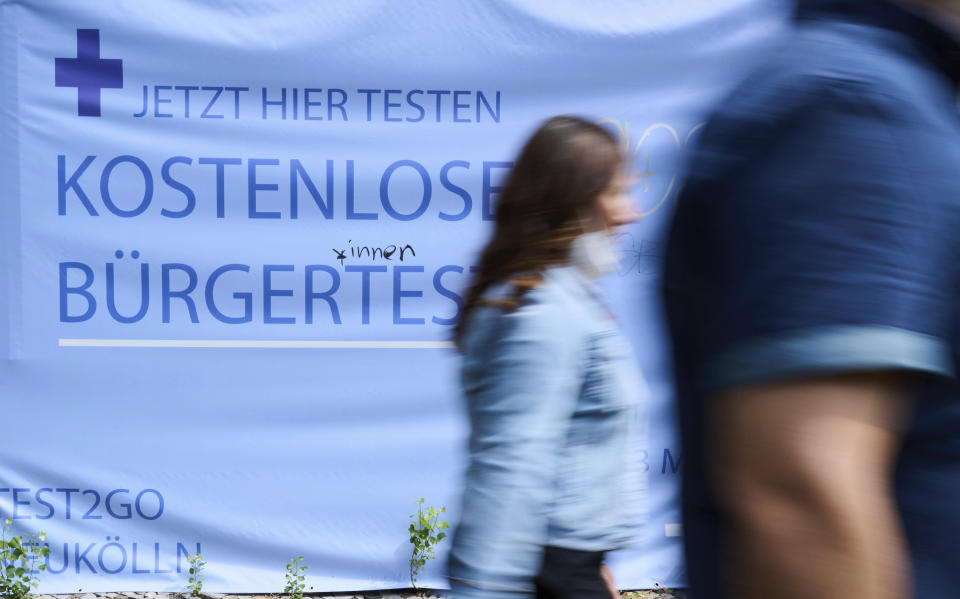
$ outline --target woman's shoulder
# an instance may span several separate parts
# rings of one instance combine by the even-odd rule
[[[525,314],[535,317],[547,319],[555,318],[572,325],[583,324],[589,312],[590,299],[581,275],[575,272],[575,267],[556,267],[546,270],[541,276],[541,282],[527,293],[519,309],[527,308]]]
[[[519,297],[515,298],[516,285],[510,281],[492,286],[484,295],[485,304],[478,308],[472,316],[468,329],[498,330],[501,336],[507,335],[541,339],[547,341],[562,342],[565,338],[575,342],[584,339],[589,332],[589,314],[584,291],[578,290],[572,273],[561,272],[564,266],[547,270],[537,276],[538,282]]]

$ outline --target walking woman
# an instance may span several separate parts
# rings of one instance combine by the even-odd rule
[[[639,470],[639,453],[646,428],[641,416],[645,393],[629,348],[593,280],[616,269],[617,259],[611,234],[637,217],[625,193],[624,159],[613,136],[601,127],[576,117],[558,116],[543,123],[524,146],[500,196],[493,235],[481,254],[479,268],[468,290],[454,339],[462,355],[461,379],[471,425],[469,456],[460,521],[453,538],[448,570],[454,597],[538,598],[609,599],[616,591],[608,569],[602,565],[604,553],[628,544],[638,527],[647,483]]]

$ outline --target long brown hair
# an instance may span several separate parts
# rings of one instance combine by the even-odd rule
[[[584,232],[582,222],[585,216],[591,217],[596,214],[598,197],[610,186],[623,162],[617,141],[611,133],[595,124],[574,116],[556,116],[544,122],[531,137],[520,152],[497,202],[493,235],[480,255],[479,267],[465,295],[464,306],[454,332],[454,340],[460,346],[465,325],[474,309],[481,303],[493,304],[509,310],[515,308],[524,294],[539,284],[543,269],[567,262],[572,241]],[[488,288],[500,282],[510,282],[514,290],[507,300],[483,300],[483,294]]]

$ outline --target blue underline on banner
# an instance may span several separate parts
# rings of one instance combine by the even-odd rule
[[[58,338],[58,347],[91,348],[245,348],[268,349],[453,349],[454,343],[447,341],[387,340],[268,340],[232,339],[132,339]]]

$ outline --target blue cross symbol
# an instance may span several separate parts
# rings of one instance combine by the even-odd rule
[[[100,90],[104,88],[123,88],[122,59],[100,59],[100,38],[98,29],[77,29],[77,58],[55,58],[55,86],[60,87],[78,87],[78,116],[101,116],[101,105]]]

